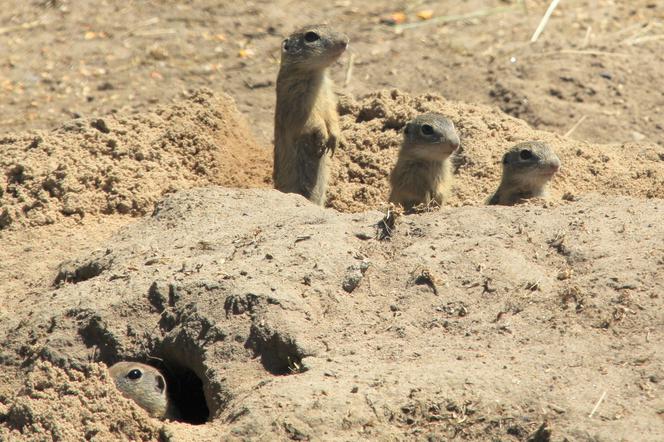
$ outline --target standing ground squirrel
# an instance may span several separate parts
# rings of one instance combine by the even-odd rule
[[[124,396],[132,400],[154,417],[173,419],[177,414],[175,407],[169,400],[167,393],[167,386],[164,378],[156,368],[144,364],[133,362],[118,362],[108,369],[114,381],[116,386]]]
[[[548,145],[542,142],[534,141],[527,141],[514,146],[502,157],[503,171],[501,183],[495,192],[486,203],[490,205],[513,205],[529,198],[546,196],[546,187],[548,183],[560,168],[560,161],[558,157]]]
[[[459,137],[452,122],[441,115],[432,113],[426,113],[418,116],[408,123],[404,130],[404,140],[398,156],[397,162],[390,176],[391,190],[389,201],[402,205],[407,211],[420,204],[429,204],[432,200],[441,206],[447,197],[451,188],[452,178],[451,166],[449,157],[460,145]]]
[[[332,88],[332,83],[328,76],[328,67],[338,59],[348,46],[348,38],[324,25],[312,25],[296,31],[283,41],[281,63],[276,86],[275,140],[273,177],[275,188],[283,192],[300,194],[319,205],[324,205],[328,174],[328,166],[329,158],[339,143],[341,137],[338,118],[337,103]]]

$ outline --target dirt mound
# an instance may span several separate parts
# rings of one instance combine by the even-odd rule
[[[245,120],[238,114],[232,99],[224,95],[216,97],[208,90],[201,90],[192,94],[188,99],[169,106],[158,107],[154,111],[132,115],[117,114],[98,118],[73,120],[54,131],[30,134],[6,135],[0,138],[3,155],[0,160],[0,229],[16,224],[35,226],[53,223],[64,216],[77,216],[118,213],[136,215],[148,213],[163,194],[179,189],[213,183],[237,187],[255,187],[263,185],[269,176],[268,151],[254,144]]]
[[[460,134],[462,145],[455,157],[455,187],[450,203],[457,206],[482,204],[496,188],[500,180],[502,156],[507,149],[518,142],[529,140],[542,140],[550,144],[561,158],[563,169],[554,180],[552,186],[552,199],[571,198],[587,192],[598,192],[605,195],[625,195],[649,198],[664,198],[664,147],[651,143],[628,143],[613,145],[601,145],[571,140],[552,133],[532,129],[524,122],[489,107],[449,101],[439,96],[430,94],[415,97],[395,90],[372,93],[358,101],[343,96],[340,103],[341,122],[346,142],[337,152],[330,187],[328,205],[338,210],[356,212],[379,207],[389,196],[389,175],[396,159],[402,138],[401,130],[407,121],[422,112],[439,112],[453,120]]]
[[[91,353],[107,365],[124,358],[151,363],[164,371],[179,408],[199,411],[186,422],[207,424],[165,423],[166,429],[210,439],[232,436],[243,439],[347,440],[397,438],[526,440],[545,423],[555,440],[611,440],[639,433],[641,440],[661,440],[662,341],[663,235],[661,200],[592,196],[546,208],[533,205],[514,207],[458,207],[399,219],[390,241],[373,240],[381,213],[343,214],[313,206],[300,197],[271,190],[233,190],[206,188],[175,192],[157,205],[151,217],[124,228],[98,251],[63,264],[53,286],[0,322],[0,361],[5,382],[0,400],[0,432],[25,430],[17,410],[34,409],[32,421],[49,422],[51,412],[37,404],[59,404],[59,384],[87,366]],[[26,361],[44,360],[66,370],[32,368],[55,373],[44,397],[26,393],[13,400],[9,386],[17,390],[25,377]],[[127,413],[126,402],[107,402],[101,394],[101,409],[118,411],[110,420],[136,437],[153,437],[157,422],[143,414]],[[76,385],[80,396],[97,397],[97,392],[107,391],[109,380],[95,370]],[[60,423],[84,435],[75,413]],[[600,397],[605,397],[590,418],[589,414]]]
[[[271,150],[258,146],[252,141],[251,132],[229,98],[202,89],[185,101],[158,108],[152,112],[126,116],[118,114],[102,118],[73,120],[54,132],[6,136],[0,140],[5,154],[0,161],[4,182],[0,184],[0,228],[16,225],[42,225],[52,223],[65,216],[117,213],[135,215],[147,214],[163,194],[179,189],[212,184],[236,187],[269,186],[271,171]],[[551,197],[572,199],[585,192],[646,197],[664,197],[664,148],[654,144],[597,145],[570,140],[550,133],[533,130],[524,122],[488,107],[448,101],[437,95],[412,96],[394,90],[373,93],[358,101],[343,96],[340,105],[345,142],[334,157],[327,205],[340,211],[356,212],[383,207],[389,193],[389,174],[395,162],[401,140],[401,130],[407,121],[419,113],[440,112],[452,118],[461,134],[462,146],[454,158],[456,183],[450,203],[455,206],[481,204],[495,189],[500,178],[500,160],[507,147],[524,140],[536,139],[550,143],[563,161],[563,170],[553,181]]]
[[[122,397],[114,387],[104,366],[100,364],[89,364],[82,370],[71,369],[64,370],[46,362],[36,362],[25,375],[25,382],[23,387],[14,398],[0,398],[0,440],[51,440],[56,441],[91,440],[156,440],[164,431],[160,422],[147,419],[147,414],[131,401]]]

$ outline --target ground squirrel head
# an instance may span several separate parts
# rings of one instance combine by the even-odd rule
[[[311,25],[298,30],[293,33],[282,42],[282,55],[281,62],[282,66],[297,67],[309,70],[320,70],[326,68],[337,60],[345,50],[348,44],[348,37],[341,33],[335,31],[326,25]]]
[[[117,387],[125,397],[131,399],[147,411],[154,417],[162,418],[166,415],[168,408],[168,404],[167,389],[165,380],[161,373],[155,368],[144,364],[133,362],[118,362],[108,369]]]
[[[448,119],[439,114],[432,113],[428,113],[417,116],[405,125],[404,132],[404,141],[401,154],[418,159],[437,161],[443,161],[457,149],[461,143],[453,123]]]
[[[515,181],[535,188],[544,186],[560,168],[560,161],[558,157],[548,145],[542,142],[534,141],[529,141],[515,145],[505,153],[502,160],[503,168],[503,180]]]

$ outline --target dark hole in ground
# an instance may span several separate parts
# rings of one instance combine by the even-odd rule
[[[246,347],[253,349],[256,355],[261,357],[261,362],[264,368],[273,375],[287,375],[300,373],[304,371],[301,361],[303,357],[303,353],[296,343],[288,337],[283,335],[278,332],[272,333],[254,326],[252,326],[249,339],[246,344]]]
[[[210,416],[209,408],[206,402],[202,380],[191,369],[170,361],[166,361],[160,364],[155,364],[162,372],[166,378],[170,399],[177,409],[179,413],[176,420],[195,425],[203,424],[207,422]]]
[[[79,330],[79,334],[88,348],[94,348],[95,355],[101,360],[106,361],[113,360],[118,353],[120,345],[114,333],[110,330],[106,321],[89,309],[79,311],[73,308],[68,314],[68,316],[73,316],[77,319],[85,321]]]
[[[112,263],[111,251],[107,250],[104,252],[95,254],[95,256],[86,262],[66,261],[60,264],[57,275],[54,281],[56,287],[62,283],[74,283],[74,284],[88,280],[98,276],[111,267]]]
[[[195,425],[205,424],[209,420],[210,414],[204,393],[203,383],[193,370],[172,361],[153,357],[149,357],[148,361],[144,359],[140,362],[158,369],[166,381],[168,399],[175,409],[169,409],[167,418]],[[110,358],[100,358],[110,367],[117,362],[135,360],[131,358],[122,358],[112,357]]]

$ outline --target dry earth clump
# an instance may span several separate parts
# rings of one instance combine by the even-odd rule
[[[167,423],[165,428],[182,441],[192,437],[253,439],[338,440],[410,438],[522,441],[549,428],[555,440],[613,440],[639,433],[641,440],[659,440],[662,408],[661,305],[664,286],[662,199],[589,196],[547,208],[527,204],[517,207],[459,207],[400,218],[389,241],[372,240],[381,212],[345,214],[313,206],[302,197],[269,190],[231,190],[214,187],[176,192],[158,204],[151,217],[124,228],[99,250],[61,264],[52,286],[31,302],[19,305],[0,325],[3,390],[18,391],[30,382],[31,361],[44,360],[64,370],[66,377],[85,369],[91,356],[109,365],[122,358],[149,363],[164,371],[180,408],[194,411],[181,423]],[[36,397],[5,393],[0,399],[0,431],[18,431],[15,401],[56,404],[60,396]],[[145,414],[126,414],[126,401],[112,406],[125,425],[154,431],[156,423]],[[108,387],[108,378],[96,374],[81,396]],[[33,422],[47,422],[54,411],[31,405]],[[65,419],[83,436],[84,422],[70,417]],[[606,397],[591,419],[587,416],[605,391]]]
[[[260,187],[270,185],[271,151],[256,144],[247,125],[228,97],[201,90],[186,100],[143,114],[74,120],[49,133],[7,135],[0,140],[7,154],[0,158],[4,182],[0,187],[0,228],[16,225],[36,226],[53,223],[66,216],[80,217],[89,214],[122,214],[139,215],[148,213],[163,194],[180,189],[210,184],[238,187]],[[452,119],[460,132],[462,144],[454,158],[455,182],[450,202],[453,206],[482,204],[500,182],[500,160],[505,150],[520,141],[536,139],[548,142],[562,159],[563,167],[552,183],[552,199],[573,199],[586,192],[655,198],[664,196],[664,148],[652,143],[626,143],[618,145],[599,145],[571,140],[551,133],[533,130],[524,122],[485,106],[453,102],[431,94],[415,97],[395,90],[372,93],[358,101],[343,96],[340,105],[345,142],[333,157],[327,205],[339,211],[352,212],[382,208],[389,195],[389,174],[396,160],[405,123],[419,113],[439,112]]]
[[[146,412],[131,401],[122,397],[114,387],[104,364],[87,364],[83,369],[62,369],[48,362],[37,361],[24,372],[24,385],[13,398],[0,398],[0,440],[51,440],[55,441],[94,440],[157,440],[164,431],[163,424],[147,418]]]
[[[142,215],[150,212],[156,201],[166,193],[179,189],[211,183],[236,187],[261,187],[269,175],[267,157],[252,139],[248,126],[230,97],[222,94],[215,96],[210,90],[199,90],[184,100],[172,105],[157,107],[154,111],[132,115],[114,114],[100,118],[78,119],[69,122],[54,131],[0,135],[0,144],[3,153],[0,159],[0,229],[13,225],[36,226],[53,223],[65,216],[83,216],[87,214],[119,214]]]

